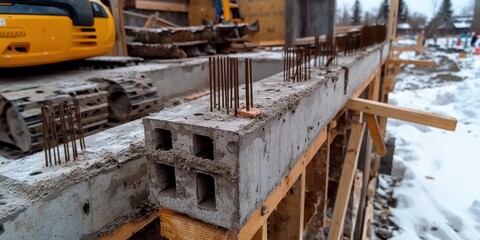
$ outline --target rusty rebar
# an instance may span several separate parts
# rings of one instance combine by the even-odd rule
[[[213,111],[213,97],[212,90],[211,92],[213,82],[212,79],[212,72],[213,74],[212,67],[212,59],[210,56],[208,59],[208,80],[210,92],[210,111]]]
[[[68,121],[69,123],[69,128],[71,137],[72,149],[73,160],[75,161],[77,160],[78,152],[77,153],[76,138],[75,127],[73,123],[73,117],[72,113],[71,108],[68,104],[66,108],[66,109]]]
[[[86,150],[86,146],[84,136],[83,125],[81,116],[79,100],[75,98],[74,101],[74,105],[75,119],[76,121],[79,138],[80,146],[81,146],[81,150]]]
[[[49,162],[50,148],[48,140],[48,132],[46,116],[46,111],[45,106],[43,103],[41,106],[42,130],[43,130],[44,149],[45,159],[46,167],[50,166],[49,165]],[[47,152],[48,149],[48,154]]]
[[[249,78],[250,84],[249,82],[250,90],[250,103],[252,108],[254,107],[253,94],[253,76],[252,63],[252,59],[250,59],[248,60],[249,64]]]
[[[65,118],[64,114],[65,108],[63,104],[61,102],[60,104],[60,120],[62,132],[62,136],[63,144],[64,148],[65,162],[69,162],[70,160],[70,154],[68,142],[68,134],[67,134]]]

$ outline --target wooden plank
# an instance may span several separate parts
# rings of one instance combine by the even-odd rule
[[[250,39],[254,42],[266,41],[270,41],[285,40],[286,17],[285,16],[286,1],[272,0],[253,1],[251,0],[238,0],[239,8],[241,15],[245,22],[249,23],[253,23],[258,20],[260,24],[260,31],[250,35]]]
[[[117,228],[114,232],[109,235],[101,237],[100,239],[103,240],[126,240],[142,229],[151,222],[158,217],[158,212],[154,212],[156,213],[152,214],[147,218],[143,220],[136,222],[130,222],[121,226],[121,227]]]
[[[418,66],[427,67],[431,67],[435,66],[435,62],[434,61],[426,60],[410,60],[395,58],[391,58],[389,59],[388,59],[387,63],[392,64],[399,64],[397,65],[404,64],[412,64]]]
[[[209,95],[210,91],[209,90],[205,90],[205,91],[198,92],[185,97],[184,99],[188,101],[191,101],[199,98],[205,96]]]
[[[396,119],[438,128],[446,130],[453,131],[456,129],[457,120],[454,118],[441,115],[403,107],[395,106],[384,103],[377,102],[369,100],[357,98],[352,98],[347,102],[346,106],[348,109],[362,112],[380,116],[390,118],[394,118]]]
[[[371,239],[371,223],[373,218],[374,210],[373,205],[370,203],[368,203],[365,212],[365,217],[362,234],[362,240],[367,240]]]
[[[356,169],[353,187],[353,197],[352,216],[351,220],[352,224],[351,235],[350,234],[351,239],[353,239],[353,235],[355,231],[356,225],[356,221],[359,211],[360,202],[361,198],[361,194],[363,183],[363,175],[361,171],[357,170]]]
[[[303,224],[305,196],[305,172],[303,172],[299,178],[295,182],[290,191],[288,191],[285,197],[279,204],[268,220],[269,232],[269,236],[271,239],[275,239],[296,240],[303,239]]]
[[[381,156],[385,156],[387,152],[387,151],[383,137],[381,134],[376,116],[366,113],[365,115],[367,123],[370,133],[372,139],[375,146],[376,152]]]
[[[160,11],[177,12],[183,12],[187,13],[188,12],[188,8],[186,4],[180,3],[167,2],[159,1],[138,0],[137,0],[136,0],[135,5],[137,9],[152,10]]]
[[[153,25],[153,23],[155,16],[154,14],[151,14],[148,18],[144,25],[144,28],[151,28]]]
[[[317,136],[308,149],[296,163],[290,172],[288,176],[284,177],[277,188],[273,192],[265,201],[261,207],[254,211],[244,226],[243,226],[238,235],[238,239],[243,240],[249,240],[253,237],[260,227],[264,224],[275,208],[280,202],[300,175],[304,172],[305,168],[310,162],[315,154],[316,154],[327,138],[327,128],[324,128]]]
[[[329,159],[330,151],[330,146],[329,142],[330,134],[328,134],[327,141],[323,144],[321,148],[314,157],[309,165],[306,170],[306,192],[305,203],[304,226],[307,226],[309,223],[311,218],[316,214],[323,216],[326,214],[326,208],[328,184]],[[317,232],[321,229],[322,225],[312,222],[310,228],[315,228],[311,230]]]
[[[380,90],[381,72],[381,67],[380,67],[376,70],[375,75],[375,77],[371,83],[369,89],[368,99],[376,101],[378,100]]]
[[[117,0],[111,0],[110,3],[111,3],[111,7],[112,13],[115,23],[115,31],[116,35],[114,48],[112,50],[109,55],[118,56],[128,56],[128,53],[126,43],[124,24],[123,13],[123,1]]]
[[[352,30],[356,30],[357,29],[359,30],[364,26],[360,25],[354,25],[350,26],[336,26],[335,28],[335,32],[338,34],[344,34]]]
[[[194,239],[202,239],[223,240],[232,239],[232,233],[225,229],[202,222],[191,218],[185,215],[177,213],[167,209],[162,208],[160,211],[160,218],[161,228],[160,226],[161,235],[171,240]]]
[[[267,240],[268,238],[268,234],[267,223],[266,221],[253,237],[252,240]]]
[[[398,8],[399,0],[390,0],[390,7],[388,25],[388,36],[387,36],[390,40],[394,40],[396,37],[397,22],[398,16]]]
[[[181,27],[180,26],[172,22],[171,22],[159,17],[159,13],[157,11],[154,15],[154,19],[158,25],[162,26],[179,27]],[[131,16],[148,19],[153,15],[148,15],[135,12],[124,10],[123,13]]]
[[[419,51],[423,51],[425,49],[421,48],[420,49],[416,46],[392,46],[392,49],[391,50],[399,52],[407,52],[411,51],[415,52]]]
[[[257,44],[262,47],[277,46],[284,46],[285,44],[285,40],[273,40],[269,41],[259,41]]]
[[[388,75],[390,76],[385,76],[384,81],[384,87],[385,91],[389,92],[393,91],[396,83],[396,76],[394,75]]]
[[[189,22],[189,26],[202,25],[202,21],[205,19],[212,21],[214,21],[216,17],[215,7],[212,3],[212,0],[197,0],[193,1],[189,1],[188,14]]]
[[[354,174],[357,167],[357,162],[364,131],[365,123],[353,122],[349,140],[347,148],[338,190],[336,197],[330,229],[328,237],[328,240],[339,240],[342,235],[345,217],[350,194],[352,187],[355,174]]]

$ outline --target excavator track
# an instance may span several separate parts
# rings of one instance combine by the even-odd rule
[[[72,103],[74,98],[79,101],[80,111],[85,136],[90,135],[103,130],[109,126],[108,122],[120,123],[132,120],[143,116],[155,110],[158,103],[158,95],[152,81],[143,75],[133,75],[111,78],[91,79],[83,81],[65,83],[61,82],[23,86],[0,90],[0,141],[13,146],[25,153],[40,150],[43,146],[43,137],[40,106],[44,104]]]

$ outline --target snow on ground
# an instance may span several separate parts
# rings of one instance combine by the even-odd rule
[[[396,146],[394,158],[395,172],[404,172],[403,180],[394,187],[393,197],[397,199],[397,206],[391,209],[392,220],[402,229],[394,233],[393,239],[400,240],[427,239],[469,239],[476,240],[480,239],[480,104],[480,56],[470,56],[464,60],[456,60],[463,68],[456,72],[452,72],[445,60],[445,56],[451,59],[457,59],[457,54],[436,53],[431,53],[434,59],[439,62],[438,71],[421,70],[417,72],[412,66],[407,67],[407,73],[400,74],[395,90],[388,98],[391,104],[452,116],[458,119],[457,131],[453,132],[446,131],[395,120],[388,120],[388,132],[396,138]]]

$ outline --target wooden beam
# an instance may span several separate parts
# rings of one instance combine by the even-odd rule
[[[396,83],[396,76],[394,75],[388,75],[390,76],[385,76],[384,81],[384,87],[385,91],[392,92],[394,88]]]
[[[128,52],[126,44],[126,39],[125,34],[123,14],[123,1],[119,0],[112,0],[110,1],[111,5],[111,10],[115,23],[115,43],[114,47],[110,53],[110,55],[117,56],[128,56]]]
[[[384,103],[377,102],[369,100],[357,98],[352,98],[346,103],[346,108],[353,110],[380,116],[390,118],[394,118],[400,120],[438,128],[446,130],[453,131],[456,129],[457,120],[454,118],[441,115],[403,107],[395,106]]]
[[[420,48],[417,46],[392,46],[391,50],[399,53],[397,54],[404,52],[422,52],[426,50],[426,49],[422,47]]]
[[[232,239],[232,232],[225,229],[202,222],[198,220],[193,219],[185,215],[177,213],[167,209],[162,208],[160,211],[160,218],[161,228],[160,226],[161,235],[166,238],[171,240],[194,239],[202,239],[223,240]]]
[[[268,219],[268,223],[270,231],[269,237],[273,239],[298,240],[303,239],[304,212],[305,194],[305,172],[303,172],[292,187],[285,197],[279,204],[276,209]]]
[[[372,225],[372,221],[374,213],[374,209],[372,204],[370,203],[368,203],[366,208],[365,211],[365,217],[362,233],[362,240],[367,240],[371,239],[372,231],[371,232]]]
[[[267,222],[265,222],[262,226],[257,232],[252,239],[253,240],[266,240],[268,239],[268,235]]]
[[[388,26],[388,38],[393,41],[396,37],[397,22],[398,16],[398,12],[397,7],[398,9],[399,0],[391,0],[390,2],[390,6]]]
[[[376,116],[366,113],[365,115],[367,123],[370,133],[372,139],[375,146],[376,151],[378,155],[385,156],[387,152],[387,151],[383,137],[381,134]]]
[[[369,87],[369,90],[368,99],[376,101],[378,100],[380,90],[381,72],[381,67],[380,67],[376,70],[375,75],[375,77],[371,83]]]
[[[159,1],[138,0],[137,0],[136,0],[135,5],[137,9],[152,10],[160,11],[177,12],[188,12],[188,8],[186,4],[180,3],[167,2]]]
[[[360,205],[361,195],[363,184],[363,175],[361,171],[360,170],[356,170],[355,172],[355,176],[353,186],[353,197],[352,216],[351,220],[352,226],[350,238],[351,239],[353,239],[353,237],[356,227],[357,218],[360,208],[359,210]]]
[[[337,240],[341,239],[347,207],[355,175],[355,171],[357,167],[358,157],[365,127],[365,123],[353,122],[344,162],[335,202],[330,230],[328,236],[328,240]]]
[[[309,164],[313,157],[327,139],[327,128],[324,128],[317,136],[308,149],[296,163],[288,176],[284,177],[280,184],[274,191],[265,201],[261,207],[254,211],[244,226],[243,226],[238,235],[238,239],[243,240],[249,240],[253,237],[260,227],[264,224],[275,208],[280,202],[300,175],[304,172],[306,166]]]
[[[129,222],[114,230],[114,232],[106,236],[101,237],[100,239],[103,240],[127,240],[137,232],[141,230],[159,216],[158,212],[154,212],[156,213],[152,214],[147,218],[143,220],[136,222]]]
[[[435,66],[435,62],[434,61],[426,60],[410,60],[395,58],[391,58],[387,60],[387,63],[392,64],[399,64],[397,65],[404,64],[412,64],[418,66],[427,67],[431,67]]]

